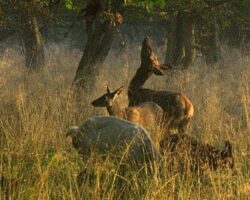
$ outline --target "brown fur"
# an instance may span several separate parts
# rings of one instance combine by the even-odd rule
[[[159,126],[163,117],[163,111],[161,107],[156,104],[152,102],[146,102],[141,104],[137,106],[130,106],[123,109],[114,103],[116,98],[121,92],[123,88],[121,86],[120,88],[113,92],[110,92],[109,88],[108,90],[107,88],[107,93],[98,98],[93,101],[92,100],[92,105],[96,107],[106,107],[109,114],[109,115],[113,115],[141,125],[151,132],[155,132],[154,131],[158,125]],[[151,135],[154,141],[158,141],[158,136],[152,135]]]
[[[143,88],[144,84],[153,73],[157,75],[163,75],[162,70],[172,68],[165,64],[159,64],[158,60],[152,49],[149,37],[147,37],[142,41],[141,60],[141,64],[137,71],[135,75],[130,82],[128,90],[129,106],[134,106],[138,105],[142,103],[151,101],[159,105],[163,109],[165,117],[165,123],[168,129],[177,128],[180,132],[184,132],[190,120],[193,116],[194,109],[193,105],[186,95],[181,93],[177,93],[168,91],[157,91]]]
[[[160,141],[160,146],[162,151],[164,155],[170,157],[170,166],[172,171],[174,163],[178,162],[177,163],[181,168],[184,172],[188,172],[188,170],[195,172],[201,175],[207,167],[212,170],[215,170],[220,167],[228,168],[233,169],[234,167],[234,159],[232,153],[232,147],[230,142],[228,140],[225,144],[225,149],[221,150],[211,145],[202,143],[196,139],[186,134],[174,134],[168,136]]]

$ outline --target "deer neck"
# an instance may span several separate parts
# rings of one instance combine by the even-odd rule
[[[153,73],[154,72],[151,72],[142,68],[142,66],[140,66],[136,72],[135,76],[132,79],[129,85],[129,92],[132,92],[143,87],[143,86],[148,79]]]
[[[107,110],[110,116],[116,116],[116,114],[114,110],[113,106],[109,105],[111,106],[107,106]]]
[[[125,113],[124,109],[120,108],[119,106],[115,104],[116,105],[111,105],[106,107],[108,112],[110,116],[114,116],[117,117],[126,119],[125,118]]]

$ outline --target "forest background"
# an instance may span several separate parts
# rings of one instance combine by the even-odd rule
[[[0,0],[0,151],[0,172],[8,183],[1,185],[0,199],[7,197],[14,199],[113,199],[119,195],[113,185],[116,173],[110,161],[91,163],[90,168],[97,172],[94,185],[77,186],[76,176],[90,161],[82,160],[65,137],[65,131],[72,125],[81,123],[88,117],[99,114],[106,114],[105,109],[101,110],[92,108],[89,102],[104,92],[107,85],[114,89],[122,85],[126,88],[133,75],[140,64],[140,55],[141,41],[148,35],[152,38],[154,49],[161,63],[171,64],[175,69],[162,77],[152,77],[145,86],[150,88],[182,92],[190,98],[195,108],[195,114],[188,132],[204,142],[212,143],[220,147],[222,140],[230,140],[233,145],[237,172],[238,176],[232,177],[224,172],[209,172],[205,181],[197,184],[192,177],[184,180],[177,176],[171,177],[166,181],[158,180],[133,180],[131,184],[132,190],[127,194],[129,199],[164,199],[168,197],[172,199],[250,199],[250,141],[249,137],[250,89],[249,51],[250,47],[250,1],[242,0],[126,0]],[[120,105],[127,105],[126,91],[120,99]],[[72,92],[81,98],[80,102],[74,102]]]

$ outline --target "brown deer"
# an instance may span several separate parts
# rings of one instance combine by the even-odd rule
[[[170,164],[170,168],[172,171],[175,163],[186,173],[190,171],[197,173],[198,175],[202,175],[202,174],[206,168],[213,170],[215,170],[220,167],[224,168],[233,169],[234,167],[234,159],[232,153],[232,144],[228,141],[225,142],[225,146],[223,150],[221,150],[209,144],[205,144],[190,136],[186,134],[174,134],[167,136],[162,140],[160,142],[160,148],[164,156],[168,156],[167,162]]]
[[[189,99],[184,94],[180,93],[173,92],[167,91],[157,91],[150,89],[146,89],[142,87],[148,79],[152,74],[159,75],[163,75],[163,70],[167,70],[173,68],[166,64],[159,64],[157,57],[152,50],[150,38],[146,37],[142,42],[141,57],[141,64],[131,81],[128,88],[128,92],[129,106],[136,106],[142,103],[151,101],[159,105],[163,109],[165,118],[164,122],[167,126],[165,127],[168,129],[175,129],[177,128],[179,132],[184,132],[186,129],[189,122],[193,115],[194,111],[193,105]]]
[[[107,87],[107,92],[100,97],[94,100],[93,100],[91,104],[95,107],[106,107],[109,114],[109,115],[114,116],[128,120],[141,125],[152,132],[154,132],[154,136],[152,136],[154,141],[158,141],[156,138],[156,133],[155,129],[159,127],[161,125],[161,121],[163,116],[163,111],[161,107],[156,104],[152,102],[145,102],[139,105],[134,107],[130,106],[125,108],[121,108],[119,105],[115,104],[115,102],[116,98],[120,95],[123,90],[123,86],[122,86],[113,92],[110,91],[109,87]]]

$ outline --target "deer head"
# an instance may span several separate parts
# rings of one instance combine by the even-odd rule
[[[116,97],[120,95],[123,90],[123,86],[122,86],[113,92],[112,93],[107,85],[107,93],[104,94],[100,97],[92,101],[91,104],[95,107],[103,107],[112,106],[114,101],[116,98]]]
[[[167,70],[172,69],[172,66],[171,66],[167,64],[160,64],[157,57],[153,51],[152,48],[151,40],[148,35],[147,38],[146,36],[142,42],[141,57],[141,68],[148,71],[148,72],[152,72],[156,75],[164,75],[163,70]]]

